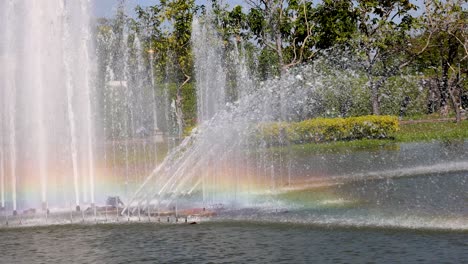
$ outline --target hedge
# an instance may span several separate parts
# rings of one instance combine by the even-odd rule
[[[283,122],[265,123],[257,126],[257,135],[263,140],[270,144],[283,144],[286,142],[300,143],[321,142],[344,140],[388,138],[395,132],[399,130],[399,125],[398,118],[393,116],[359,116],[361,117],[339,118],[319,118],[311,119],[300,122],[295,122],[289,123]]]

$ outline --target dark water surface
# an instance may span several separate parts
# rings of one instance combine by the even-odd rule
[[[331,228],[306,225],[262,224],[247,222],[221,222],[215,223],[206,222],[196,225],[135,224],[93,225],[77,225],[6,229],[0,230],[0,263],[457,263],[468,263],[468,232],[421,231],[404,229],[355,228]]]

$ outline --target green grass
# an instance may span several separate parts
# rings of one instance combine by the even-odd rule
[[[451,118],[455,117],[454,113],[451,112],[447,115],[449,116],[444,116],[439,113],[427,114],[416,114],[408,116],[405,116],[401,119],[405,121],[422,120],[430,120],[446,118]]]
[[[375,150],[375,151],[383,149],[397,149],[398,145],[396,144],[395,140],[385,139],[381,140],[375,139],[363,139],[361,140],[344,141],[340,141],[321,143],[312,143],[301,145],[292,145],[290,149],[294,152],[321,153],[333,153],[350,152],[362,150]],[[287,152],[289,150],[285,147],[275,147],[271,149]]]
[[[453,122],[423,123],[408,124],[400,125],[400,131],[395,134],[395,140],[399,142],[441,141],[445,141],[458,140],[468,139],[468,121],[464,121],[458,125]]]
[[[407,124],[401,124],[399,131],[393,134],[391,139],[368,139],[345,141],[337,141],[321,143],[298,144],[289,146],[294,153],[338,153],[360,151],[399,150],[399,143],[437,141],[446,142],[464,140],[468,139],[468,121],[464,121],[458,125],[453,122],[421,123]],[[274,152],[286,152],[290,149],[284,147],[273,147],[269,149]]]
[[[313,153],[321,154],[332,153],[350,153],[360,151],[399,150],[399,143],[406,142],[416,142],[439,141],[446,142],[464,140],[468,139],[468,121],[464,121],[459,125],[453,122],[416,123],[410,124],[401,124],[399,131],[393,134],[391,139],[367,139],[344,141],[336,141],[320,143],[296,144],[290,145],[290,148],[283,146],[277,146],[269,148],[268,150],[274,153],[278,153],[297,155]],[[155,145],[147,144],[147,152],[150,153],[150,157],[141,151],[133,152],[133,145],[129,144],[129,165],[136,165],[141,164],[146,158],[152,165],[153,150]],[[116,164],[121,166],[126,165],[126,156],[122,145],[117,150],[115,160]],[[166,144],[158,144],[158,162],[161,162],[168,152]],[[112,161],[113,157],[113,151],[111,145],[107,151],[108,159]]]

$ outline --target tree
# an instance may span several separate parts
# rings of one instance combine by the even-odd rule
[[[239,42],[250,37],[250,33],[248,29],[247,19],[247,15],[243,11],[243,7],[239,5],[234,6],[230,12],[228,5],[224,5],[218,0],[211,0],[212,5],[211,10],[213,16],[212,19],[214,23],[217,27],[224,41],[229,41],[230,38],[233,37]]]
[[[334,45],[344,42],[350,38],[355,30],[356,17],[353,8],[352,1],[344,0],[333,1],[327,0],[320,4],[314,6],[312,1],[300,0],[246,0],[252,7],[247,17],[249,28],[258,44],[264,48],[268,48],[276,54],[281,74],[284,73],[288,68],[313,60],[318,51],[329,48]]]
[[[166,79],[165,73],[168,65],[174,66],[175,71],[173,75],[178,84],[176,89],[175,96],[176,115],[180,134],[182,132],[186,122],[183,109],[184,99],[184,90],[192,79],[193,66],[193,62],[190,39],[191,37],[191,28],[193,16],[200,7],[196,6],[194,0],[161,0],[159,4],[145,8],[137,7],[137,11],[138,23],[144,27],[146,31],[148,46],[157,58],[150,63],[154,63],[160,74],[159,79]]]
[[[314,10],[312,18],[315,24],[314,33],[316,36],[316,48],[319,49],[325,50],[337,45],[347,44],[356,32],[357,14],[356,10],[353,7],[353,2],[350,0],[324,0],[322,4],[317,5],[316,9]]]
[[[176,63],[179,70],[182,75],[181,78],[182,83],[178,87],[176,93],[176,112],[179,128],[179,133],[182,133],[184,118],[184,114],[182,108],[182,90],[184,86],[188,84],[192,77],[193,65],[193,61],[190,41],[191,35],[191,29],[193,15],[196,11],[194,0],[174,0],[170,1],[162,0],[161,4],[163,11],[165,20],[171,23],[173,29],[167,38],[167,43],[175,58]]]
[[[410,63],[401,58],[408,46],[410,33],[415,21],[410,12],[417,8],[408,0],[389,1],[371,0],[358,0],[356,9],[358,24],[358,30],[357,34],[354,38],[354,49],[358,52],[358,57],[366,73],[368,81],[368,85],[371,95],[372,114],[376,115],[380,115],[380,103],[381,99],[380,88],[387,79],[398,72]]]
[[[286,1],[284,0],[245,0],[251,7],[248,19],[249,25],[259,44],[266,46],[275,52],[278,58],[279,64],[283,72],[284,68],[283,48],[283,36],[281,31],[282,27],[281,26],[284,22],[284,16]]]
[[[463,9],[463,4],[468,2],[465,0],[449,0],[445,1],[433,0],[427,0],[425,3],[425,12],[422,18],[424,33],[429,38],[428,42],[429,48],[425,58],[425,65],[432,69],[434,73],[437,86],[440,93],[440,99],[439,106],[443,115],[447,115],[449,101],[451,101],[456,117],[457,123],[461,122],[461,98],[463,91],[463,82],[467,79],[468,69],[468,12]]]

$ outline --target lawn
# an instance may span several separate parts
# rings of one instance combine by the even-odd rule
[[[468,139],[468,121],[464,120],[461,124],[457,124],[453,122],[437,122],[404,124],[400,125],[400,130],[395,135],[395,140],[398,142],[408,142],[431,141],[448,141],[453,140]]]
[[[344,141],[337,141],[321,143],[315,143],[291,145],[291,149],[295,152],[329,153],[348,152],[363,150],[368,151],[386,149],[398,149],[398,143],[418,142],[439,141],[444,141],[464,140],[468,139],[468,121],[464,121],[458,125],[453,122],[439,122],[417,123],[412,123],[400,124],[400,130],[392,135],[392,139],[368,139]],[[272,147],[270,150],[284,152],[289,151],[288,147]]]

